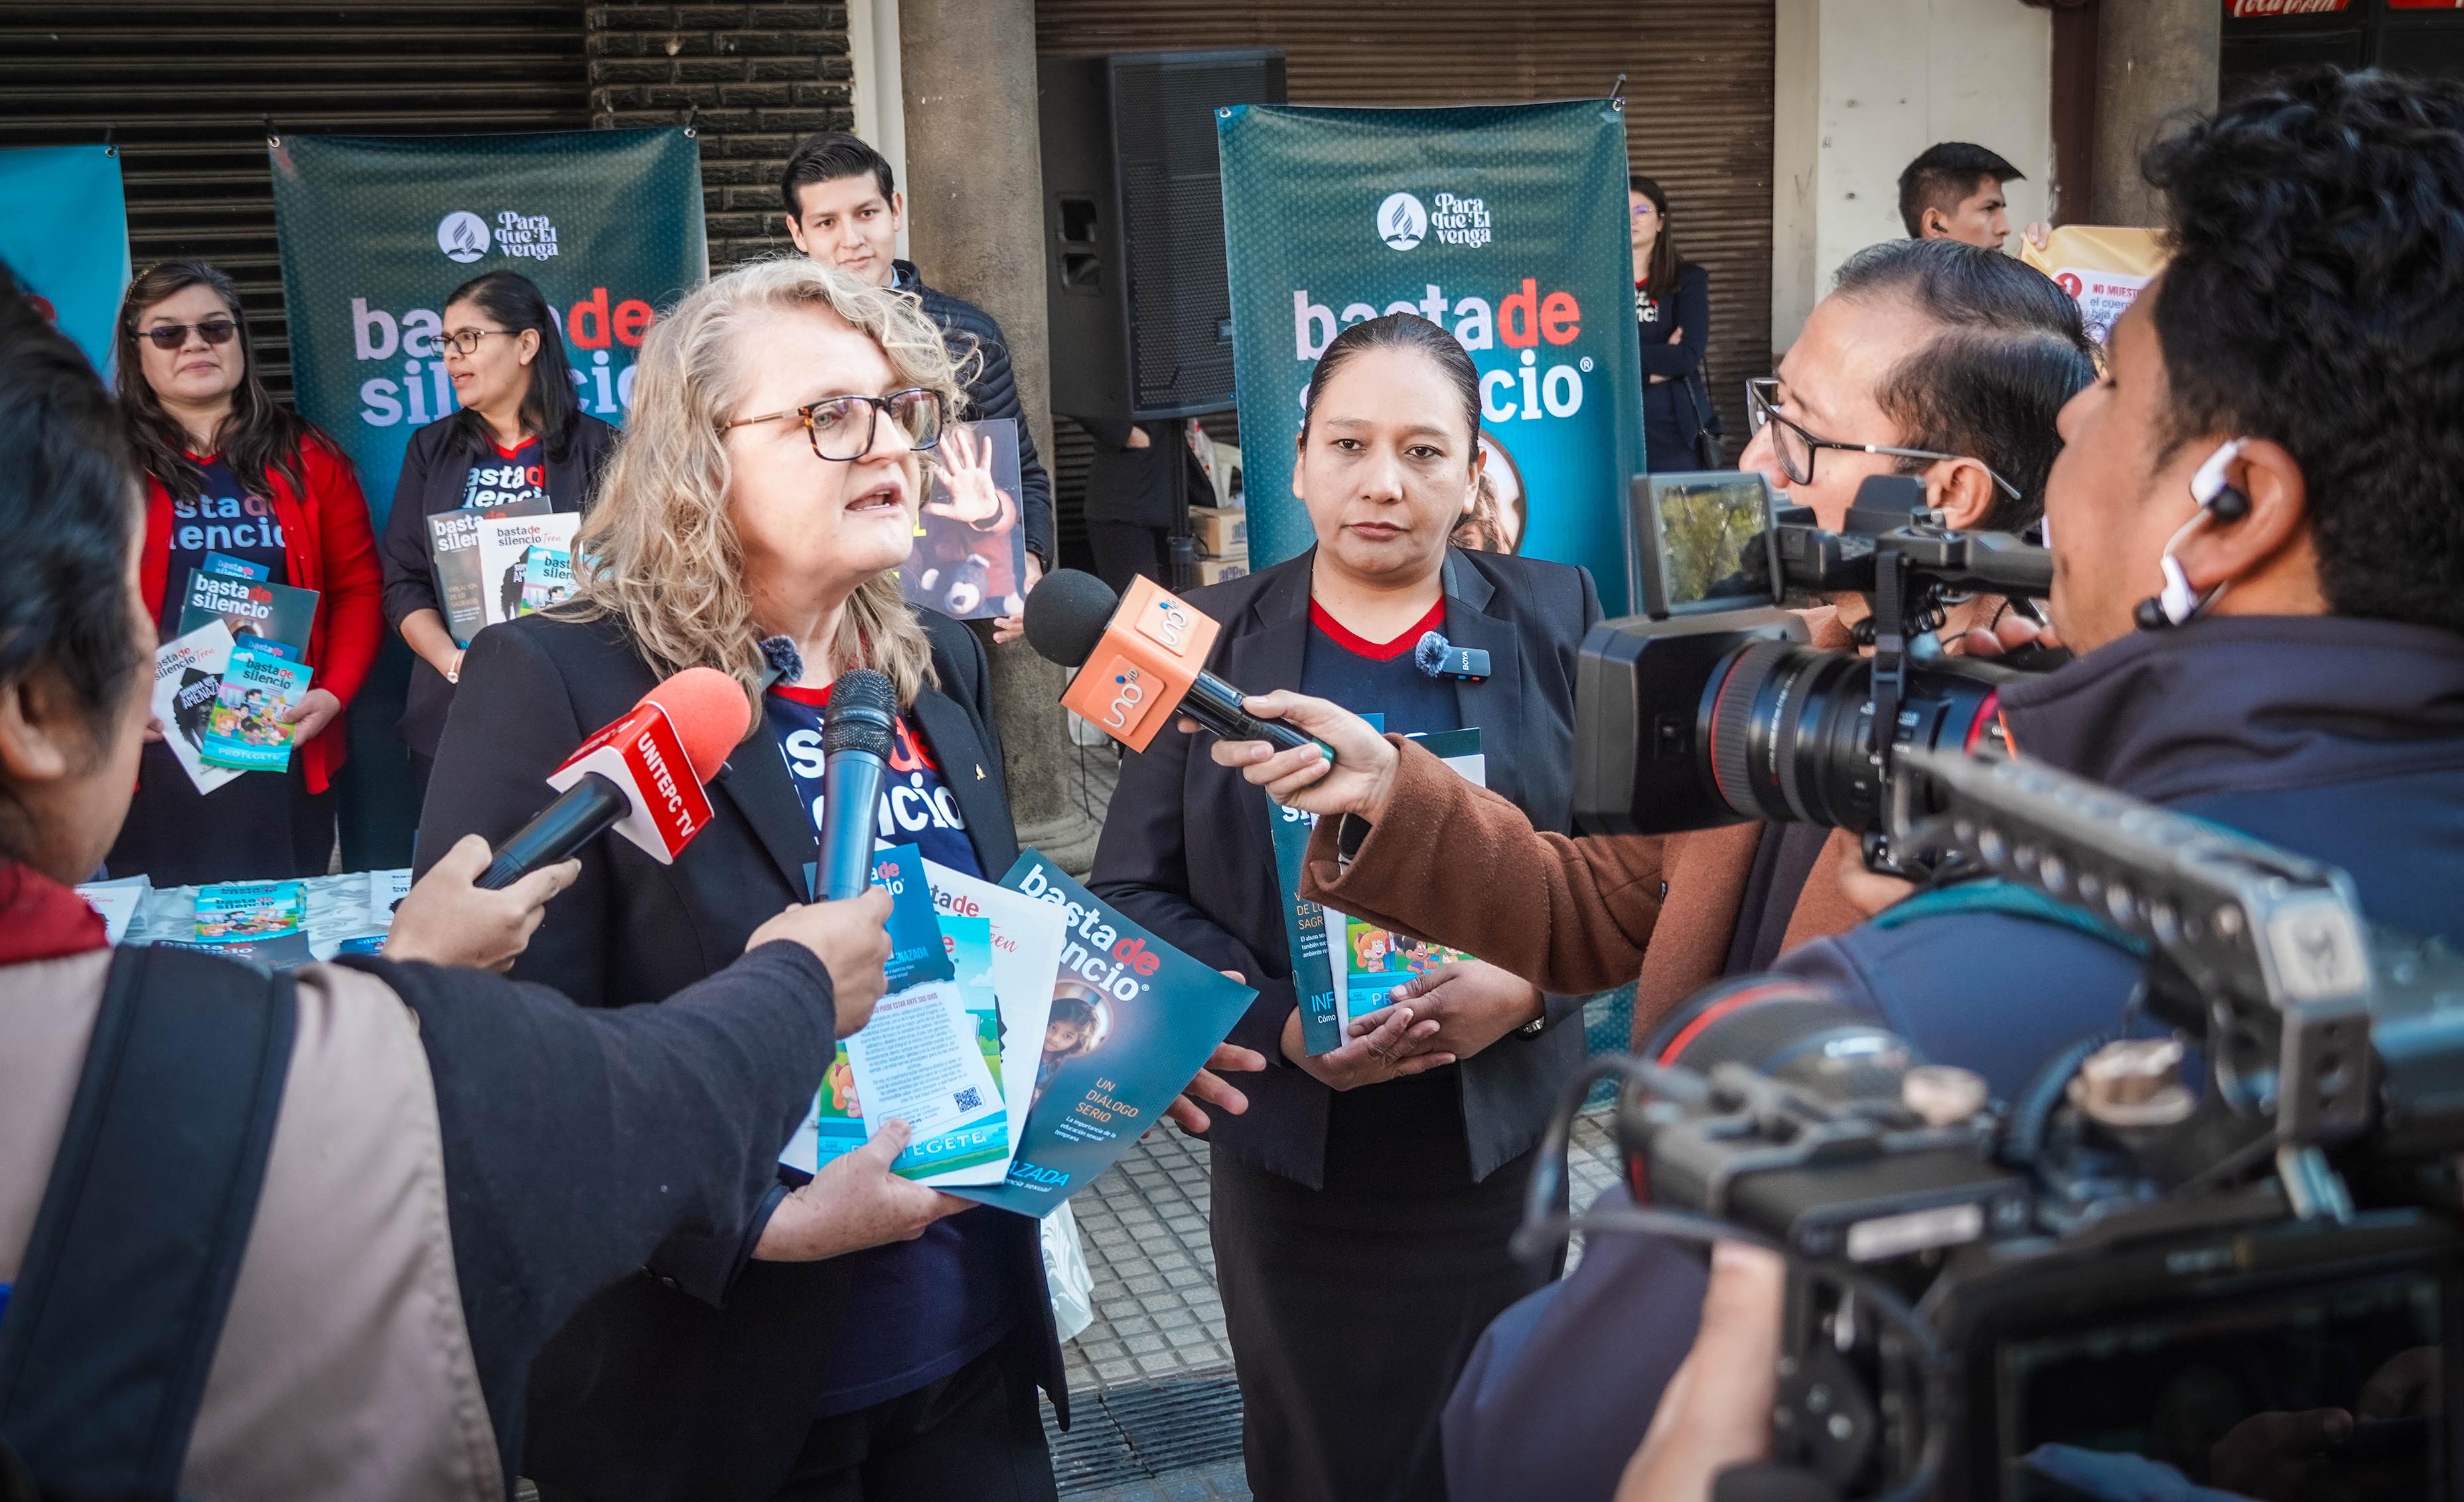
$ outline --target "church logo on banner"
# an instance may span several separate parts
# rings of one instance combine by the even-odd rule
[[[491,236],[485,221],[475,214],[463,209],[450,213],[439,223],[436,233],[437,246],[449,259],[460,264],[468,264],[481,259],[489,249]]]

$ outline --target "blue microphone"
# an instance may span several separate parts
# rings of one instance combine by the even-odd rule
[[[1433,678],[1470,682],[1485,680],[1490,676],[1490,655],[1484,649],[1455,647],[1441,633],[1432,630],[1422,634],[1414,650],[1414,664],[1422,673]]]
[[[897,705],[894,686],[885,675],[868,668],[840,674],[833,686],[824,721],[825,782],[823,820],[819,838],[818,897],[826,902],[862,896],[869,883],[882,787],[893,748]]]

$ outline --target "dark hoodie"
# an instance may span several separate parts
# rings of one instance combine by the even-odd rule
[[[2368,919],[2464,945],[2464,638],[2422,627],[2342,618],[2219,618],[2114,642],[2057,672],[2002,691],[2007,723],[2020,753],[2341,867],[2353,878]],[[1661,1389],[1693,1340],[1704,1282],[1701,1254],[1651,1236],[1595,1236],[1574,1274],[1507,1310],[1484,1335],[1445,1413],[1444,1440],[1451,1494],[1606,1498],[1645,1431]],[[1976,1068],[2004,1098],[2021,1090],[2052,1054],[2118,1024],[2140,977],[2139,964],[2103,941],[2050,924],[1986,912],[1927,918],[1885,929],[1869,925],[1792,951],[1777,968],[1825,982],[1846,1002],[1877,1014],[1932,1061]]]

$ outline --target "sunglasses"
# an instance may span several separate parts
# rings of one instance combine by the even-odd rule
[[[193,324],[165,324],[140,331],[138,337],[150,340],[157,349],[167,351],[179,349],[185,344],[192,331],[209,346],[220,346],[231,342],[236,334],[236,322],[229,318],[215,318]]]

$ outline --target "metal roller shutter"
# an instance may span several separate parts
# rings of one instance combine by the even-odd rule
[[[1707,378],[1729,426],[1731,455],[1743,445],[1743,381],[1770,371],[1773,0],[1564,0],[1530,11],[1478,0],[1038,0],[1038,51],[1051,56],[1222,47],[1276,47],[1287,54],[1288,98],[1296,104],[1418,105],[1599,97],[1624,73],[1631,163],[1667,188],[1681,251],[1708,271],[1713,315]]]
[[[0,0],[0,147],[100,141],[108,128],[121,152],[134,266],[175,256],[197,256],[224,268],[239,283],[257,340],[253,358],[277,395],[289,395],[289,360],[265,142],[266,116],[277,130],[322,134],[446,134],[588,128],[585,7],[583,3],[428,3],[349,7],[307,4],[28,4]]]

